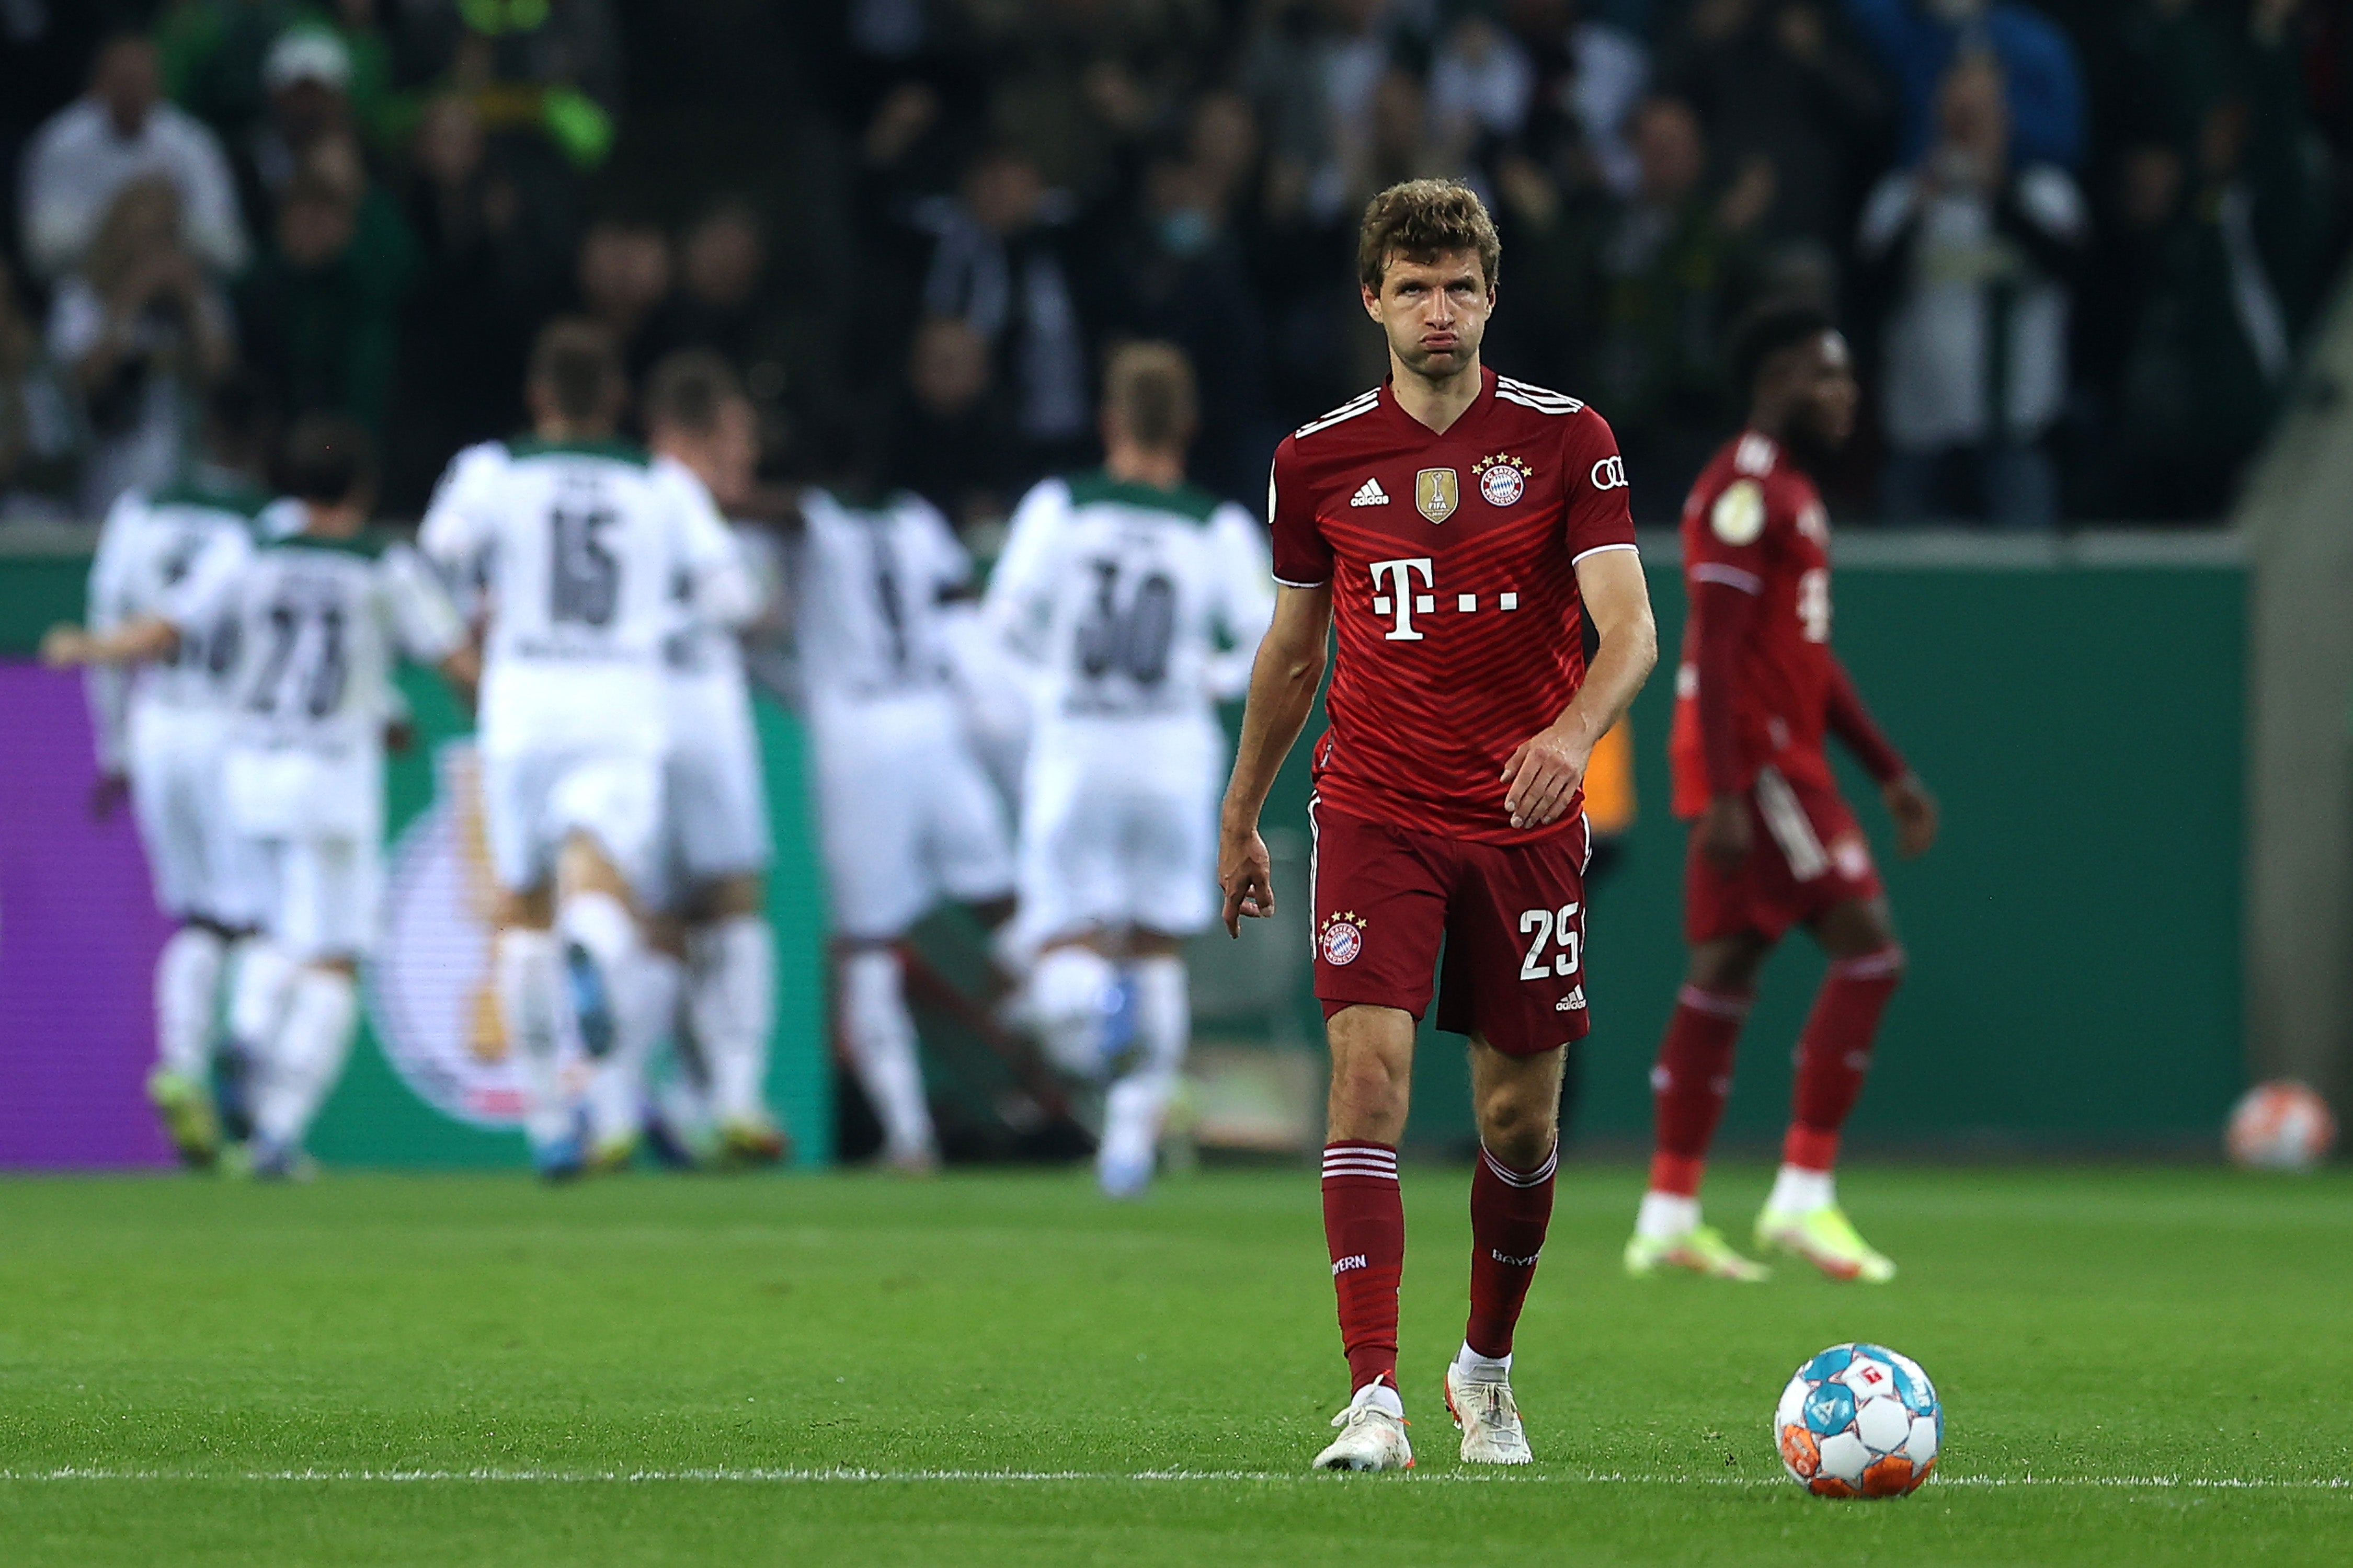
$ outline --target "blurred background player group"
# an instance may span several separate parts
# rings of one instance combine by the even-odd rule
[[[1146,1184],[1190,1033],[1182,944],[1213,912],[1215,799],[1225,758],[1215,703],[1239,691],[1271,607],[1262,531],[1247,512],[1184,481],[1199,405],[1190,365],[1168,344],[1134,343],[1113,354],[1103,418],[1106,469],[1042,482],[1024,503],[986,605],[948,522],[919,496],[880,490],[856,454],[829,488],[761,493],[754,409],[723,359],[688,350],[653,368],[641,404],[650,452],[619,436],[630,388],[612,337],[593,321],[563,319],[543,331],[529,369],[530,436],[459,452],[424,517],[417,546],[381,552],[383,587],[272,571],[281,558],[376,557],[356,536],[375,496],[364,431],[329,418],[298,424],[274,468],[293,499],[269,503],[263,414],[246,395],[216,397],[212,459],[180,486],[118,500],[92,576],[90,633],[61,628],[47,649],[56,663],[90,663],[108,775],[126,768],[164,906],[182,922],[158,962],[158,1064],[149,1091],[186,1159],[210,1165],[222,1148],[215,1079],[261,1173],[301,1170],[301,1132],[332,1083],[357,1018],[353,977],[372,940],[380,874],[382,737],[403,718],[389,664],[400,653],[456,670],[477,702],[484,813],[501,900],[493,964],[500,1013],[523,1069],[533,1162],[551,1179],[627,1165],[648,1131],[662,1156],[688,1163],[773,1163],[786,1143],[763,1097],[776,979],[763,885],[771,848],[747,656],[805,699],[835,941],[836,1005],[843,1053],[884,1127],[886,1163],[919,1173],[939,1160],[899,945],[941,898],[967,902],[993,931],[1010,1014],[1032,1023],[1054,1062],[1106,1094],[1100,1168],[1106,1191],[1132,1195]],[[248,808],[225,754],[250,730],[249,747],[332,752],[337,771],[275,769],[269,805]],[[333,830],[342,882],[272,846]],[[300,965],[323,966],[341,1009],[282,1002]],[[991,738],[1016,750],[1019,820],[982,754]],[[332,733],[256,729],[290,703]],[[290,805],[312,793],[343,814],[321,826]],[[225,1040],[211,1022],[226,975],[233,997]],[[307,1022],[292,1055],[272,1044],[296,1013]],[[729,525],[721,507],[770,520]]]

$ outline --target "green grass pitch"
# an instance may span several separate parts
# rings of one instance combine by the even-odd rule
[[[1763,1289],[1623,1279],[1616,1265],[1640,1182],[1629,1169],[1571,1169],[1520,1338],[1516,1382],[1540,1460],[1530,1473],[1464,1475],[1435,1387],[1462,1317],[1467,1172],[1409,1166],[1404,1373],[1422,1463],[1405,1478],[1303,1474],[1345,1389],[1312,1172],[1218,1173],[1168,1183],[1140,1205],[1104,1205],[1079,1173],[890,1179],[620,1180],[551,1193],[515,1178],[337,1175],[293,1191],[172,1180],[11,1180],[0,1184],[0,1560],[9,1564],[196,1563],[2320,1563],[2353,1559],[2353,1182],[2343,1172],[2298,1182],[2189,1170],[1855,1170],[1843,1184],[1852,1213],[1905,1271],[1878,1290],[1784,1274]],[[1852,1337],[1883,1341],[1920,1359],[1946,1398],[1948,1447],[1939,1479],[1902,1502],[1825,1504],[1783,1480],[1766,1428],[1782,1379],[1811,1351]],[[1730,1171],[1710,1191],[1718,1217],[1743,1220],[1761,1195],[1761,1172]]]

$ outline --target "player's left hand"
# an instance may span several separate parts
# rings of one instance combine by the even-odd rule
[[[1514,829],[1541,827],[1557,819],[1576,795],[1588,766],[1591,747],[1575,741],[1556,724],[1522,743],[1507,759],[1501,776],[1506,786],[1504,805]]]
[[[1940,826],[1940,809],[1936,799],[1916,775],[1909,773],[1883,786],[1883,800],[1895,826],[1899,854],[1905,859],[1917,858],[1933,847]]]
[[[1220,835],[1219,879],[1223,894],[1222,921],[1230,936],[1238,938],[1241,918],[1268,918],[1274,912],[1275,901],[1271,884],[1271,858],[1261,834],[1254,828],[1240,832],[1228,827]]]
[[[89,815],[93,821],[103,823],[111,819],[128,796],[130,785],[127,776],[120,772],[111,772],[101,775],[93,784],[88,802]]]
[[[39,646],[39,655],[43,663],[51,668],[70,668],[89,662],[89,652],[92,639],[81,626],[71,625],[57,625],[44,634]]]

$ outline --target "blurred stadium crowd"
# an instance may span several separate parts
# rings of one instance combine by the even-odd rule
[[[1380,348],[1345,289],[1357,212],[1370,193],[1407,176],[1457,175],[1487,195],[1504,226],[1504,295],[1488,354],[1500,370],[1588,397],[1616,424],[1644,521],[1669,521],[1690,477],[1737,420],[1719,353],[1722,326],[1760,296],[1808,294],[1836,305],[1864,353],[1872,416],[1831,499],[1854,519],[1972,518],[1994,526],[2216,517],[2278,405],[2346,232],[2353,109],[2353,8],[2341,0],[14,0],[0,7],[0,156],[10,187],[0,284],[0,517],[96,518],[122,489],[168,481],[195,437],[201,392],[242,365],[282,415],[349,413],[379,435],[391,510],[415,515],[452,451],[520,427],[523,356],[544,320],[579,310],[617,331],[636,373],[682,346],[725,353],[758,401],[770,473],[818,479],[849,465],[919,490],[983,541],[1031,479],[1090,457],[1102,353],[1123,337],[1173,340],[1199,365],[1206,394],[1197,477],[1227,496],[1255,497],[1277,436],[1379,377]]]

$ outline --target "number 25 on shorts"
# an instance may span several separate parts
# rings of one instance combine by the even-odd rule
[[[1543,981],[1556,976],[1571,976],[1577,972],[1581,960],[1581,934],[1575,923],[1581,904],[1573,901],[1556,910],[1539,908],[1524,911],[1518,919],[1518,930],[1523,936],[1532,936],[1519,971],[1522,981]],[[1550,966],[1546,965],[1549,952]]]

